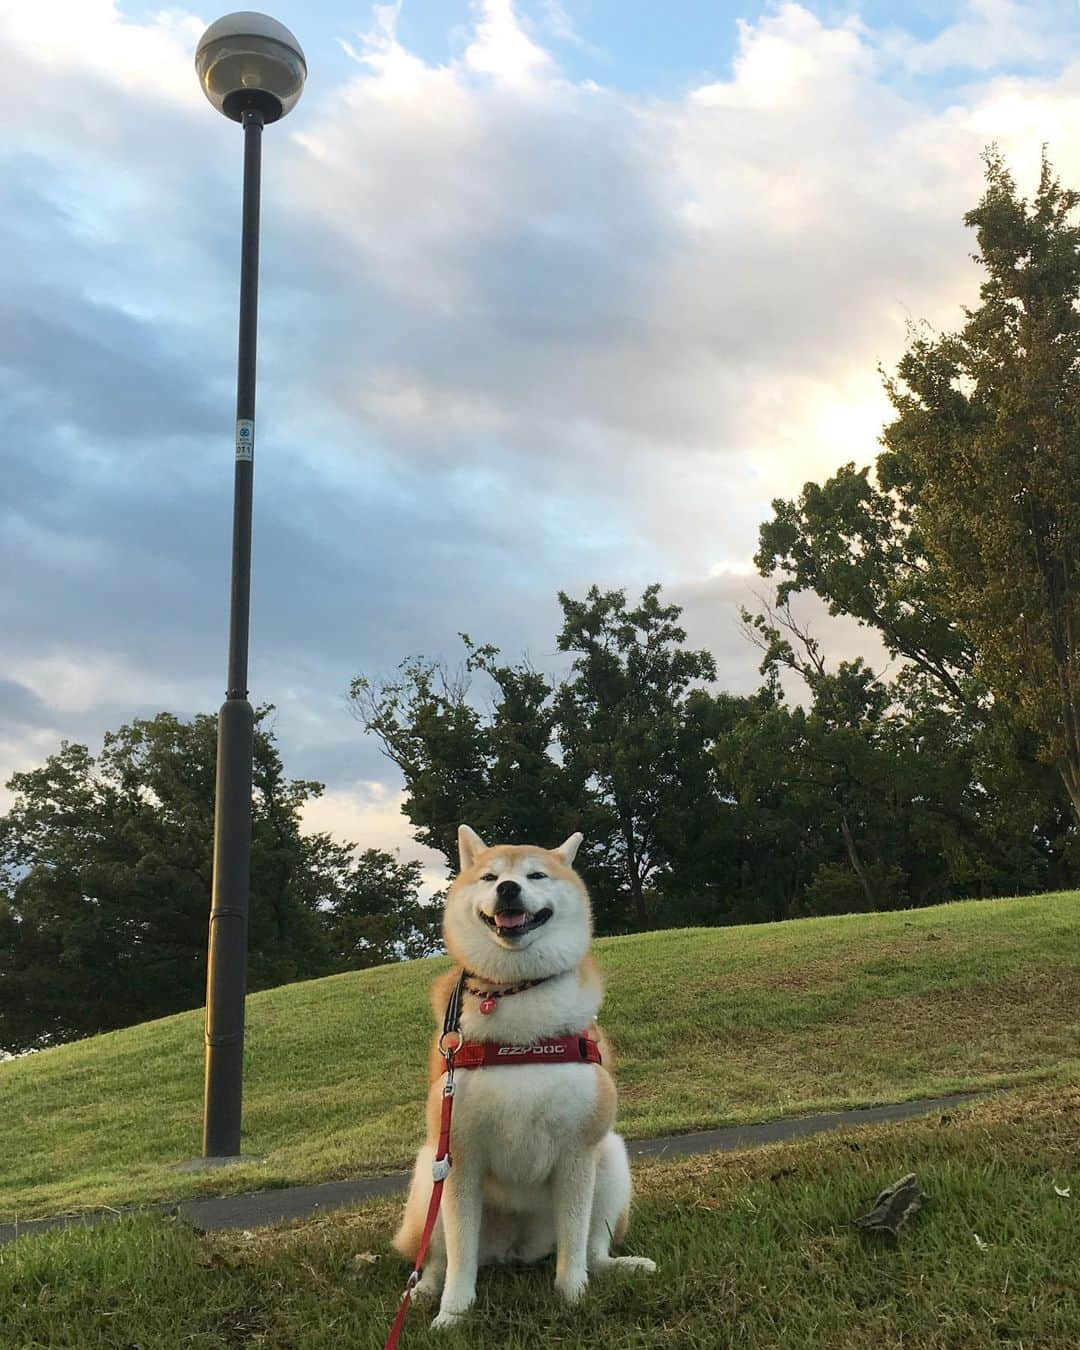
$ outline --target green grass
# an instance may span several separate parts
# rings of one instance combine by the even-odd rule
[[[609,986],[602,1019],[616,1042],[621,1130],[642,1136],[823,1109],[1035,1081],[1076,1060],[1080,1014],[1080,897],[1071,893],[901,912],[725,929],[680,930],[601,941],[597,953]],[[267,991],[249,998],[243,1148],[264,1161],[222,1172],[189,1175],[171,1167],[199,1151],[202,1080],[202,1013],[182,1014],[0,1065],[0,1219],[330,1178],[406,1165],[420,1138],[430,1017],[426,988],[445,960],[385,967]]]
[[[472,1350],[480,1344],[519,1350],[572,1350],[576,1347],[786,1350],[986,1350],[987,1346],[1071,1350],[1080,1344],[1080,1074],[1060,1074],[1054,1082],[1015,1091],[954,1112],[900,1125],[845,1131],[738,1155],[717,1155],[641,1167],[627,1250],[650,1255],[660,1263],[657,1275],[597,1278],[577,1309],[566,1309],[551,1292],[552,1267],[483,1271],[476,1307],[453,1333],[429,1333],[430,1305],[415,1305],[406,1323],[402,1350]],[[0,1344],[13,1350],[231,1350],[239,1346],[279,1350],[379,1350],[407,1270],[387,1246],[398,1204],[381,1203],[282,1229],[200,1236],[180,1221],[149,1217],[20,1240],[0,1249]],[[850,1224],[886,1183],[912,1170],[932,1199],[892,1243],[861,1237]]]

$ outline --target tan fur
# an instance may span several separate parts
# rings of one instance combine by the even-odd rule
[[[578,878],[572,867],[568,867],[557,852],[528,846],[499,845],[486,849],[477,855],[471,866],[459,872],[451,886],[466,885],[478,879],[500,861],[510,865],[528,858],[540,858],[549,874],[565,880]],[[455,951],[452,939],[446,934],[447,951],[459,967],[464,964],[461,953]],[[587,956],[582,964],[589,967],[598,977],[598,969],[591,956]],[[586,899],[589,914],[591,927],[591,907]],[[446,1011],[444,1000],[442,1011]]]
[[[602,977],[599,967],[594,957],[587,953],[578,966],[578,983],[583,986],[588,983],[602,983]]]
[[[508,1259],[539,1260],[552,1248],[551,1196],[561,1194],[555,1288],[571,1302],[579,1298],[591,1269],[655,1269],[645,1258],[610,1256],[608,1241],[626,1236],[631,1192],[630,1170],[624,1143],[614,1131],[617,1103],[612,1045],[594,1018],[603,996],[603,976],[588,950],[594,928],[587,890],[572,865],[581,837],[575,834],[558,850],[509,845],[489,847],[467,826],[461,826],[458,843],[465,865],[450,887],[443,937],[454,965],[435,980],[429,993],[436,1024],[429,1048],[425,1146],[419,1152],[403,1220],[392,1245],[404,1258],[415,1262],[423,1232],[442,1114],[445,1059],[439,1044],[446,1007],[463,968],[470,970],[470,985],[480,991],[532,980],[533,984],[498,1001],[495,1010],[479,1010],[480,994],[465,994],[462,1022],[470,1038],[518,1043],[581,1029],[600,1047],[600,1065],[563,1070],[548,1063],[514,1086],[504,1071],[465,1070],[455,1097],[454,1166],[419,1293],[442,1294],[435,1327],[450,1326],[474,1300],[477,1262]],[[489,916],[497,879],[514,872],[533,911],[544,903],[539,889],[550,885],[554,919],[535,942],[531,961],[506,954],[517,950],[499,936],[491,938],[480,919]],[[483,1207],[478,1209],[481,1181],[485,1189]]]
[[[613,1128],[616,1116],[617,1094],[613,1078],[605,1066],[599,1064],[595,1070],[597,1077],[597,1095],[592,1117],[586,1129],[585,1138],[589,1144],[596,1144]]]
[[[611,1041],[607,1034],[601,1028],[595,1020],[587,1030],[587,1034],[593,1039],[597,1041],[600,1050],[602,1064],[609,1074],[613,1075],[615,1067],[615,1058]]]
[[[400,1227],[392,1241],[393,1248],[410,1263],[414,1265],[418,1253],[423,1232],[423,1218],[418,1211],[407,1208]]]

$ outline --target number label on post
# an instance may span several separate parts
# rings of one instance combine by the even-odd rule
[[[236,460],[253,460],[254,438],[254,421],[249,419],[239,419],[236,425]]]

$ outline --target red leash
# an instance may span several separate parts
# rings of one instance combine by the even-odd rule
[[[490,1066],[530,1063],[569,1063],[573,1062],[602,1063],[598,1044],[586,1035],[539,1041],[526,1045],[503,1045],[496,1043],[465,1042],[459,1027],[461,1000],[466,976],[464,971],[448,1006],[439,1047],[446,1062],[446,1082],[443,1089],[439,1139],[433,1166],[433,1188],[415,1262],[383,1350],[396,1350],[404,1320],[426,1256],[439,1213],[444,1185],[451,1167],[450,1132],[453,1101],[455,1068],[468,1069]],[[444,1043],[450,1034],[457,1035],[457,1046],[446,1047]]]
[[[414,1268],[410,1275],[394,1321],[384,1345],[384,1350],[395,1350],[414,1289],[419,1280],[422,1266],[427,1253],[440,1208],[443,1188],[451,1166],[449,1150],[450,1130],[454,1089],[454,1050],[443,1051],[447,1065],[447,1081],[444,1085],[439,1140],[433,1167],[434,1183]]]

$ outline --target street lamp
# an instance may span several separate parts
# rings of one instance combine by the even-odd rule
[[[247,688],[256,357],[261,141],[263,125],[279,120],[293,108],[301,95],[307,71],[303,52],[293,34],[279,22],[255,12],[237,12],[219,19],[206,30],[197,46],[195,64],[202,88],[214,107],[244,127],[244,154],[233,536],[227,694],[219,714],[212,900],[210,913],[205,1040],[206,1044],[203,1163],[240,1159],[244,1018],[251,837],[251,803],[254,718]]]

